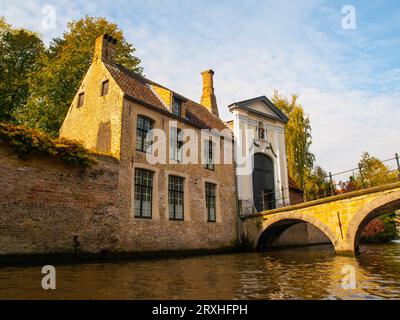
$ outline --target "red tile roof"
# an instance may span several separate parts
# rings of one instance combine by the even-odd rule
[[[119,66],[112,66],[105,64],[108,70],[123,92],[127,95],[137,99],[161,109],[167,110],[158,98],[146,84],[145,79],[141,76],[123,67]]]
[[[203,106],[178,94],[173,91],[150,80],[132,71],[131,71],[120,65],[112,66],[106,64],[106,67],[114,79],[126,95],[142,102],[146,105],[150,105],[154,108],[159,108],[163,113],[167,112],[172,116],[172,114],[151,89],[149,85],[155,85],[166,89],[170,91],[175,95],[182,98],[182,114],[186,116],[183,120],[199,128],[224,130],[228,128],[224,122],[210,112]]]

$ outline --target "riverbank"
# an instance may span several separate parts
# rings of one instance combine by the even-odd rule
[[[170,251],[137,252],[127,253],[103,252],[98,254],[84,253],[79,253],[75,254],[71,253],[61,254],[46,254],[24,255],[0,255],[0,265],[5,266],[32,266],[48,264],[67,265],[74,264],[112,262],[146,260],[158,260],[175,258],[196,257],[211,255],[218,255],[239,253],[248,252],[248,250],[240,246],[215,249],[202,249],[192,250]]]

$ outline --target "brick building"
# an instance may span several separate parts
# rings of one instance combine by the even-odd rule
[[[167,88],[128,70],[114,62],[116,42],[112,37],[105,35],[97,38],[93,62],[83,80],[60,131],[60,136],[82,142],[89,149],[113,156],[119,160],[119,199],[113,200],[121,206],[120,214],[124,221],[120,236],[120,246],[127,251],[219,248],[233,246],[237,238],[237,225],[235,177],[233,164],[214,164],[212,160],[205,164],[200,162],[187,164],[182,163],[182,144],[177,137],[182,130],[191,129],[200,137],[202,129],[216,129],[221,133],[217,141],[221,148],[220,154],[224,154],[224,139],[231,139],[231,134],[225,124],[219,117],[213,85],[213,72],[209,70],[202,73],[203,87],[202,104],[197,103]],[[161,129],[166,135],[165,149],[167,156],[166,163],[150,164],[147,157],[151,146],[145,135],[152,129]],[[212,146],[207,149],[213,159]]]

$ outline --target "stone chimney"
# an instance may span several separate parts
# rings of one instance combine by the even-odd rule
[[[219,117],[219,114],[216,99],[214,92],[213,79],[214,71],[212,70],[207,70],[201,73],[203,81],[203,91],[201,99],[201,105],[205,106],[211,113],[218,117]]]
[[[102,61],[103,62],[110,65],[114,65],[115,63],[116,48],[118,41],[112,37],[106,34],[103,34],[96,39],[94,57],[94,62]]]

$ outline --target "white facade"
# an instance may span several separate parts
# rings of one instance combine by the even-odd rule
[[[273,188],[271,180],[264,183],[269,184],[269,189],[266,191],[263,190],[260,195],[255,194],[253,187],[254,160],[252,164],[251,172],[240,172],[240,165],[237,165],[237,179],[238,197],[242,202],[242,214],[248,214],[260,211],[261,200],[263,209],[269,209],[267,203],[273,203],[272,208],[277,207],[281,207],[290,204],[289,193],[289,187],[284,127],[288,120],[285,115],[274,106],[271,101],[264,96],[256,98],[231,104],[229,108],[234,117],[233,122],[233,130],[235,138],[239,144],[243,155],[246,154],[251,155],[250,159],[254,159],[253,154],[261,154],[266,155],[273,164],[273,179],[270,173],[266,179],[273,180]],[[255,176],[256,184],[255,188],[259,189],[263,179],[265,179]],[[273,199],[263,200],[271,194],[273,194]]]

